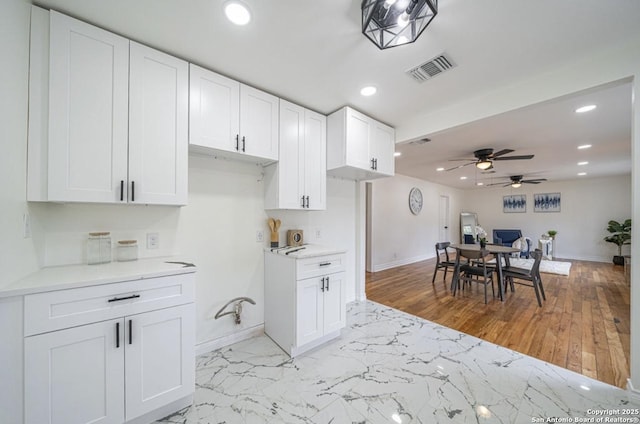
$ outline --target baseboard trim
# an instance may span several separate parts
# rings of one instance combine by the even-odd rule
[[[634,399],[636,401],[640,401],[640,390],[634,388],[633,384],[630,378],[628,378],[627,381],[627,391],[630,397]]]
[[[426,260],[435,257],[434,255],[421,255],[419,256],[412,257],[410,258],[400,259],[390,262],[376,265],[372,266],[373,272],[376,272],[401,266],[410,264]]]
[[[264,334],[264,323],[256,326],[242,330],[238,332],[212,340],[200,343],[196,345],[195,350],[197,356],[213,351],[226,346]]]

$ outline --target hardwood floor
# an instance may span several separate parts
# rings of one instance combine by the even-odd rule
[[[484,304],[483,286],[476,284],[453,297],[450,292],[451,270],[443,283],[443,271],[439,270],[434,284],[431,283],[436,259],[432,259],[366,275],[366,293],[368,299],[403,311],[557,365],[624,389],[629,373],[630,332],[630,289],[625,279],[623,267],[610,264],[572,260],[570,276],[541,273],[547,300],[538,308],[533,288],[516,285],[515,292],[507,291],[504,303],[498,297],[492,300],[490,291],[488,305]]]

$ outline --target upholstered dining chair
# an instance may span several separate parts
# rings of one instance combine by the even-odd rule
[[[491,284],[493,297],[495,297],[495,291],[493,281],[493,273],[494,269],[487,265],[486,259],[489,255],[489,252],[483,249],[479,250],[470,250],[460,249],[458,252],[460,260],[467,259],[467,263],[460,262],[459,269],[460,274],[459,281],[464,289],[465,283],[475,282],[484,285],[484,299],[486,305],[487,303],[487,285]]]
[[[542,256],[542,252],[539,248],[529,254],[534,260],[531,270],[511,266],[503,267],[502,272],[506,282],[508,282],[511,286],[511,290],[514,291],[514,283],[531,287],[535,288],[534,289],[539,307],[542,307],[542,300],[546,300],[539,269]],[[519,281],[517,280],[523,280],[526,282]]]
[[[439,270],[443,269],[444,271],[443,281],[446,279],[447,271],[451,267],[452,271],[455,266],[455,262],[450,259],[448,249],[450,242],[439,242],[435,244],[436,256],[436,266],[434,271],[432,281],[432,285],[435,281],[436,275]]]

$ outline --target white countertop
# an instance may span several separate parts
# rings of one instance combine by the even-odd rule
[[[0,286],[0,298],[56,290],[143,279],[196,272],[197,268],[193,266],[186,266],[182,264],[166,263],[182,261],[190,263],[179,258],[171,257],[143,259],[126,262],[115,262],[93,265],[69,265],[43,268],[15,282]]]
[[[346,250],[342,249],[336,249],[336,248],[312,244],[304,244],[303,246],[293,247],[295,246],[283,247],[277,249],[265,248],[265,252],[276,254],[295,259],[305,258],[346,253]],[[291,252],[288,255],[287,252]]]

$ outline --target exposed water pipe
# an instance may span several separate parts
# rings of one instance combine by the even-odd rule
[[[239,297],[232,299],[228,302],[216,313],[215,318],[216,320],[225,315],[234,314],[235,318],[235,324],[241,324],[242,302],[246,301],[254,305],[257,303],[254,300],[248,297]],[[223,312],[228,306],[235,302],[232,311]]]

